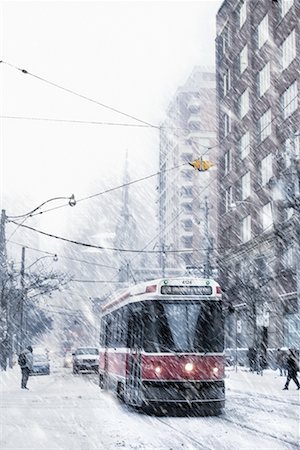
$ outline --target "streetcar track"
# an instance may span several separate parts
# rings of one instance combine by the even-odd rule
[[[245,424],[239,423],[235,421],[223,416],[224,417],[217,417],[216,420],[220,421],[224,421],[237,426],[245,430],[245,429],[249,431],[254,432],[260,435],[266,436],[267,438],[271,438],[289,445],[298,450],[297,442],[293,441],[271,434],[272,433],[263,432]],[[191,437],[191,436],[179,430],[175,427],[166,422],[159,418],[155,418],[160,422],[183,436],[188,439],[192,442],[198,444],[197,450],[211,450],[211,447],[204,446],[204,444]]]
[[[254,432],[258,434],[263,435],[268,437],[285,443],[290,445],[295,448],[298,449],[298,447],[297,442],[288,440],[288,439],[283,438],[267,432],[262,432],[262,431],[248,425],[237,422],[233,419],[229,419],[228,417],[218,417],[219,420],[228,422],[229,423],[233,424],[243,429],[246,429],[252,432]]]
[[[156,420],[160,422],[164,425],[181,435],[192,442],[197,444],[197,450],[211,450],[211,447],[204,446],[204,445],[194,438],[190,436],[184,432],[164,421],[164,420],[157,417],[156,416]]]

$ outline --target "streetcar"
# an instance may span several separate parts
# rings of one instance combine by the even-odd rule
[[[224,325],[220,286],[213,279],[185,278],[159,279],[134,285],[102,306],[100,333],[99,366],[99,385],[102,389],[114,391],[119,398],[129,405],[139,408],[148,406],[187,405],[191,407],[196,406],[212,414],[220,414],[225,403],[224,374],[225,361],[224,350]]]

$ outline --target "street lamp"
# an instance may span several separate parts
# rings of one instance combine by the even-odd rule
[[[74,207],[76,204],[76,200],[74,194],[73,194],[69,197],[67,197],[63,196],[51,198],[45,201],[35,208],[27,213],[20,215],[11,216],[7,216],[8,219],[13,219],[26,217],[31,217],[36,212],[40,209],[46,204],[53,201],[62,200],[69,200],[68,202],[69,206]],[[42,212],[42,211],[38,213],[36,214],[41,214]]]
[[[53,254],[55,255],[46,255],[39,258],[30,265],[26,267],[26,270],[30,269],[31,267],[41,260],[45,258],[50,258],[48,257],[52,258],[53,261],[56,262],[58,261],[58,257],[57,254]]]

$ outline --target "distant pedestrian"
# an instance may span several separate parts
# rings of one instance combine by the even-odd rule
[[[299,381],[297,377],[297,372],[299,369],[297,358],[297,356],[294,350],[289,348],[289,352],[287,358],[287,372],[288,370],[287,379],[285,385],[283,389],[284,390],[288,390],[288,388],[291,378],[295,383],[296,385],[298,390],[300,389],[300,385]]]
[[[266,360],[265,355],[261,352],[258,354],[257,355],[256,368],[257,374],[263,375],[263,370],[266,366]]]
[[[18,364],[20,365],[22,374],[21,384],[21,388],[23,389],[27,389],[28,391],[27,385],[28,379],[33,366],[33,350],[31,346],[28,346],[25,350],[21,352],[18,358]]]
[[[276,358],[276,365],[280,372],[280,376],[286,376],[287,374],[287,355],[283,348],[279,348],[277,349]]]
[[[247,355],[249,362],[250,372],[254,372],[255,371],[256,363],[256,349],[252,347],[251,346],[248,350]]]

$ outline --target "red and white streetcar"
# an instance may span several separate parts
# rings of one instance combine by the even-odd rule
[[[187,404],[191,406],[200,406],[212,413],[220,413],[225,401],[224,382],[224,325],[220,287],[214,280],[195,278],[172,278],[155,280],[136,285],[114,298],[102,308],[100,342],[99,381],[100,387],[113,391],[128,404],[139,407],[162,404]]]

